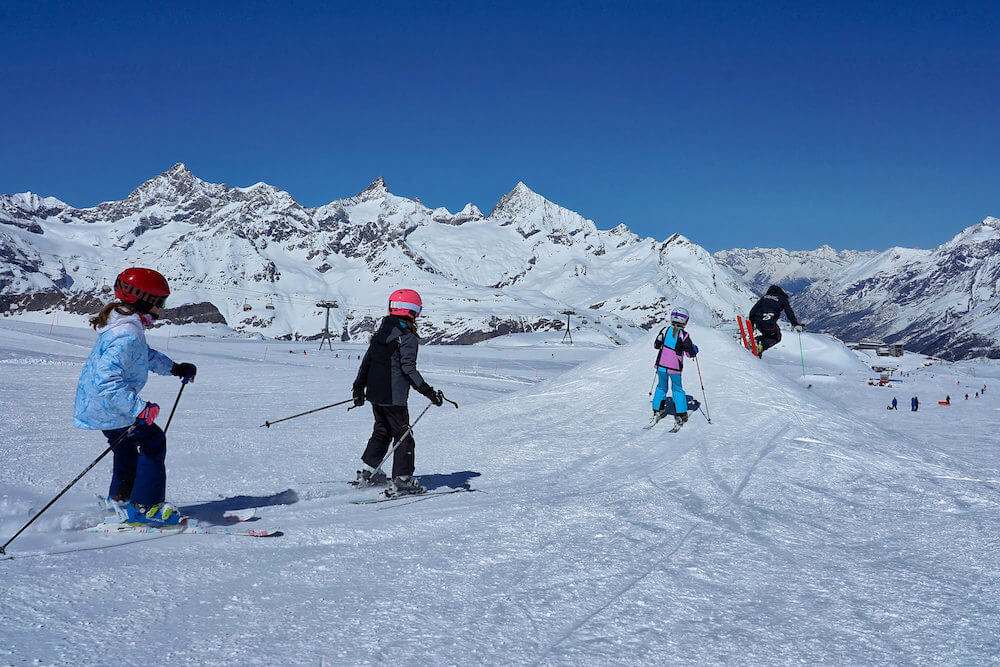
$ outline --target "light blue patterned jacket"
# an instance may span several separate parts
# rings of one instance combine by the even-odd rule
[[[144,333],[144,328],[138,315],[124,316],[112,311],[108,326],[98,330],[98,339],[82,370],[76,394],[73,426],[84,429],[107,430],[130,426],[147,403],[138,395],[146,383],[149,371],[169,376],[173,361],[165,355],[148,347]]]

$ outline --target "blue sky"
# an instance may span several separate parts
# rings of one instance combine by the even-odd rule
[[[138,183],[183,161],[202,179],[244,186],[262,180],[287,190],[306,206],[355,193],[381,174],[392,192],[455,210],[471,200],[486,212],[518,181],[609,228],[623,221],[638,233],[663,239],[677,230],[711,250],[749,246],[885,248],[894,245],[932,247],[987,215],[1000,216],[1000,3],[621,2],[479,3],[362,3],[5,3],[0,6],[0,81],[0,193],[30,190],[82,206],[125,197]]]

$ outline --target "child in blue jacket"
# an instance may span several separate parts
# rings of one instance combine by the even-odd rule
[[[115,282],[116,301],[108,304],[90,322],[99,335],[81,373],[75,398],[74,424],[77,428],[101,430],[113,447],[113,469],[108,498],[116,507],[120,519],[126,524],[165,526],[178,525],[182,519],[176,508],[165,502],[165,434],[154,422],[159,412],[159,405],[142,400],[139,394],[147,380],[148,372],[179,377],[185,382],[193,381],[197,370],[193,364],[176,362],[147,346],[144,330],[152,325],[169,294],[167,282],[161,274],[150,269],[130,268],[120,273]]]

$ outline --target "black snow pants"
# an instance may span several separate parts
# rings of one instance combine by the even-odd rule
[[[758,346],[760,351],[762,352],[779,343],[782,337],[780,328],[776,326],[771,329],[759,329],[755,322],[755,328],[757,328],[758,336]]]
[[[375,421],[373,431],[362,458],[363,462],[372,467],[378,466],[393,442],[397,441],[409,429],[409,414],[407,405],[378,405],[372,404]],[[415,467],[414,452],[415,443],[411,431],[395,449],[392,472],[393,477],[412,475]]]

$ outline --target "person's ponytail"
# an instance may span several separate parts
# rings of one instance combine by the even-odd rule
[[[95,331],[100,328],[107,326],[111,312],[114,311],[121,315],[126,316],[131,315],[137,312],[133,306],[121,302],[115,301],[104,306],[98,314],[90,319],[89,322]]]

